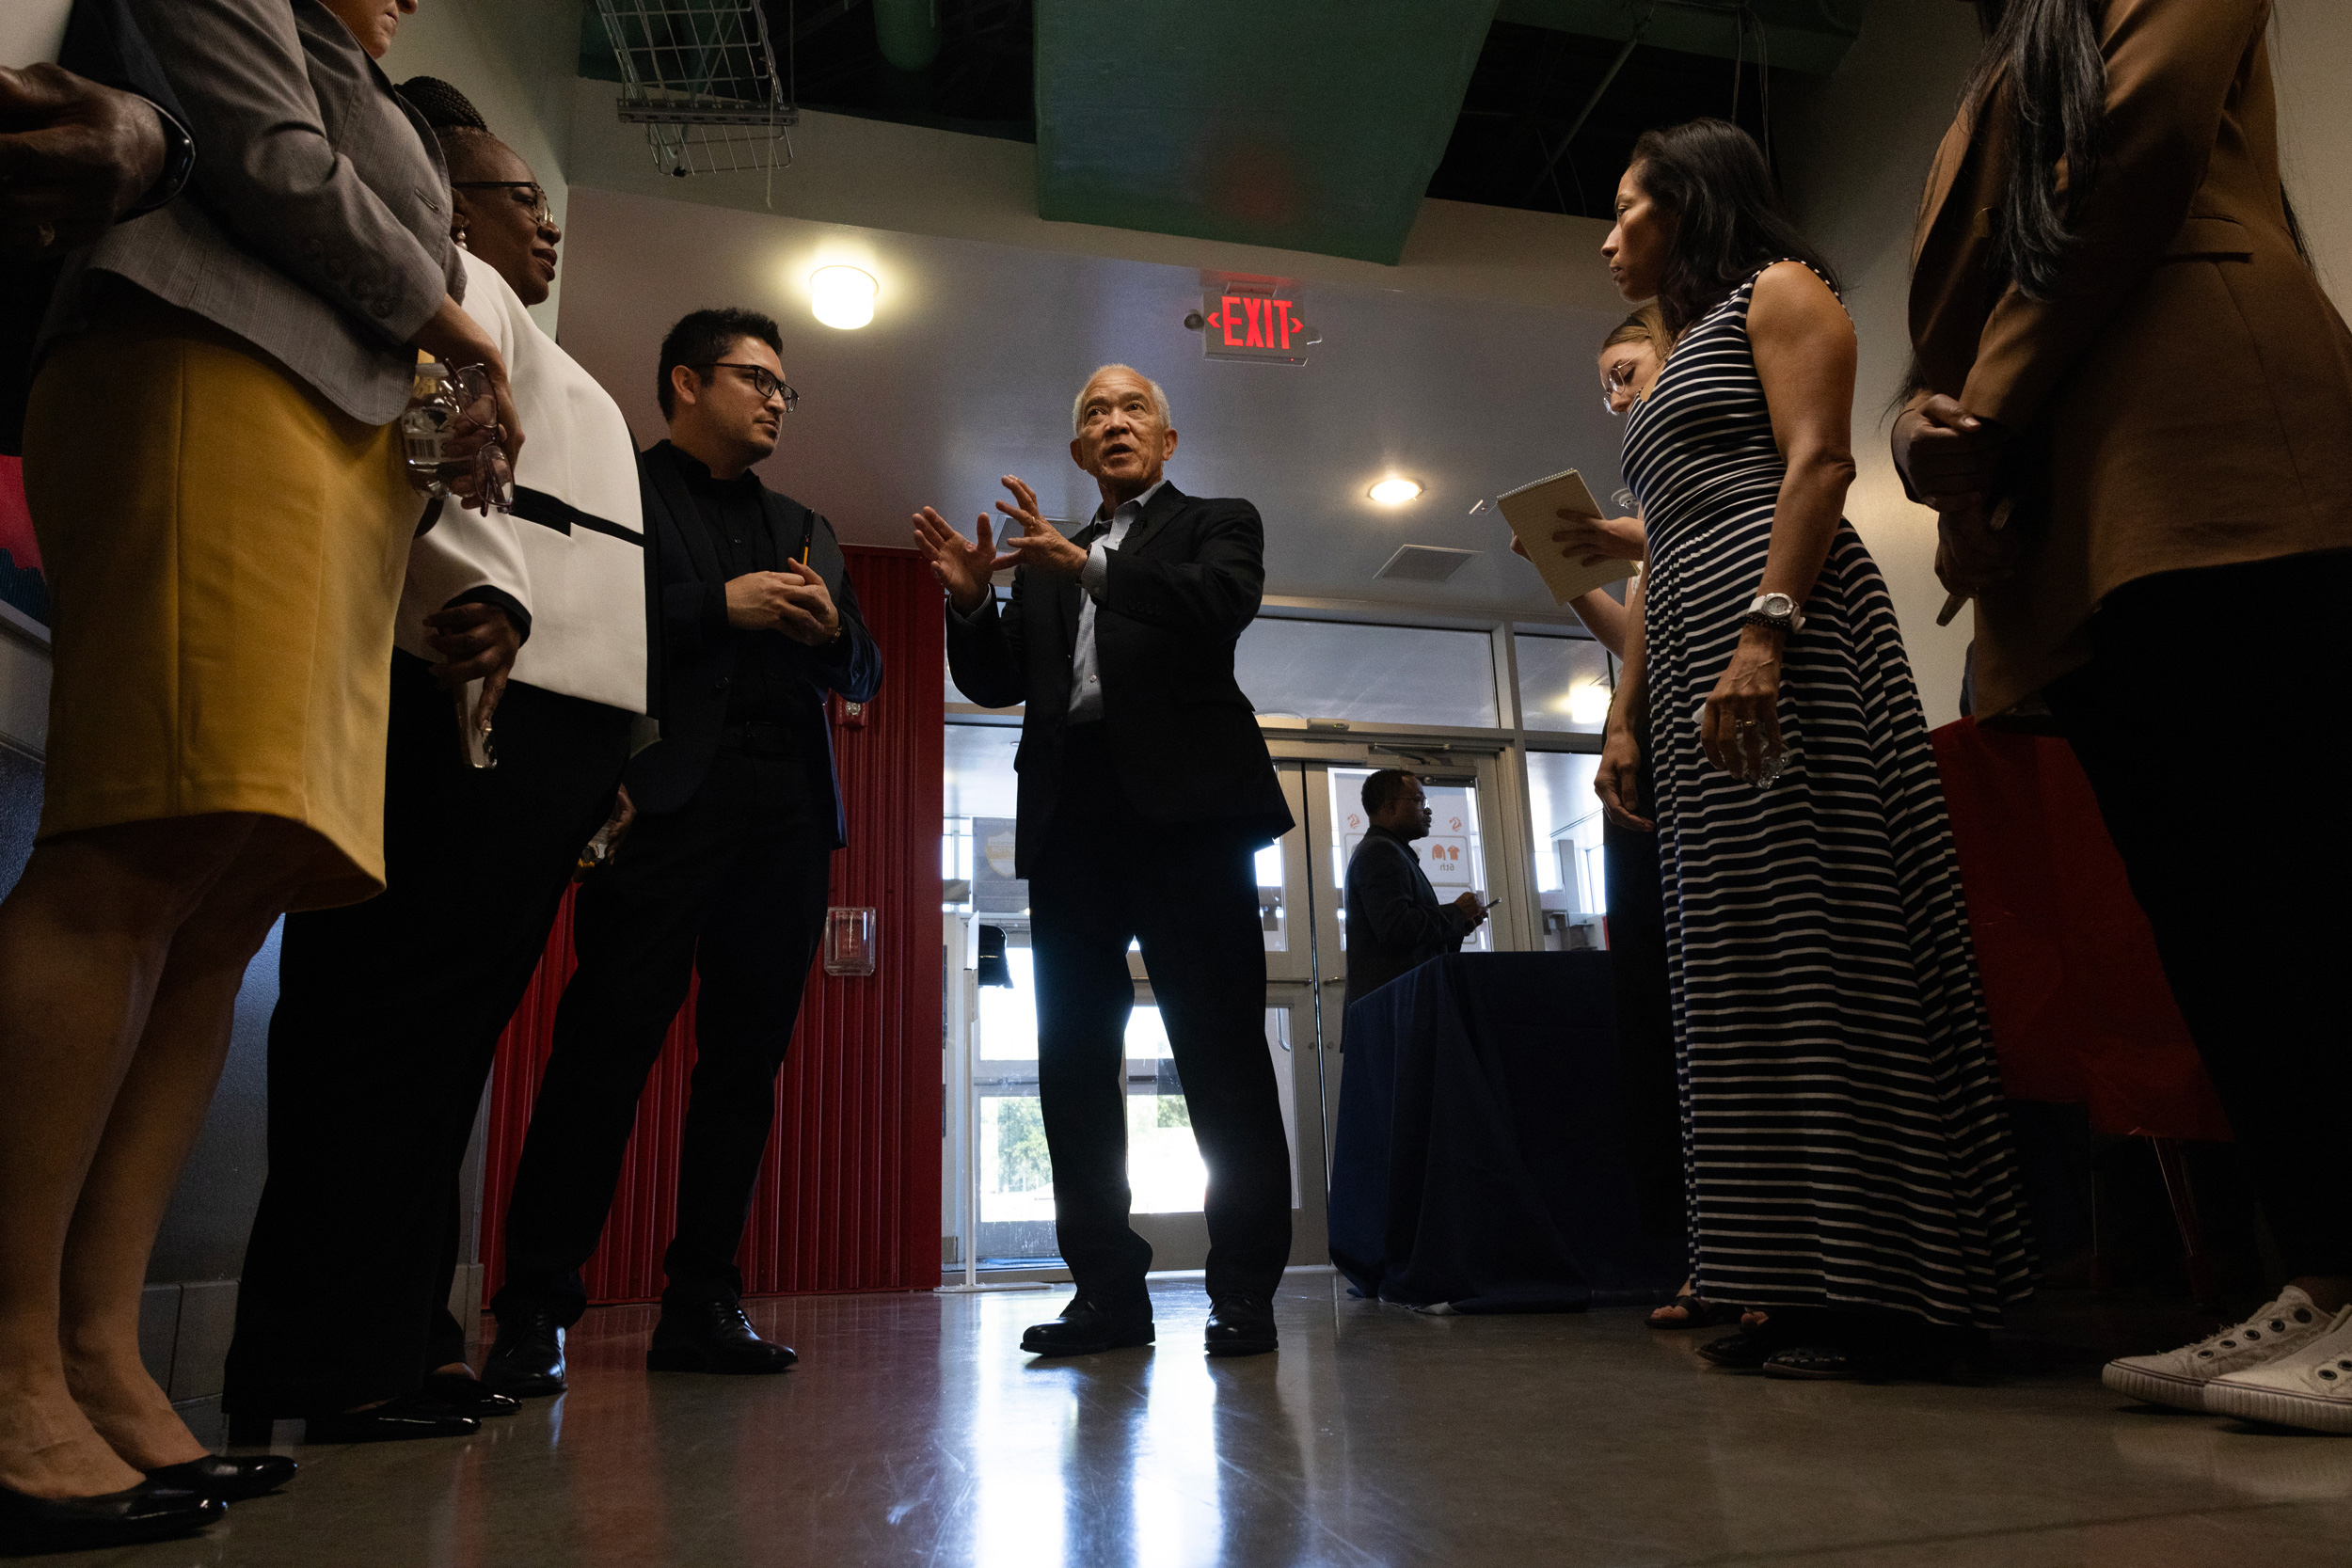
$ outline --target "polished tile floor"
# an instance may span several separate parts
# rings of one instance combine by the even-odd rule
[[[755,1321],[803,1352],[802,1368],[776,1380],[648,1376],[641,1369],[649,1308],[593,1312],[572,1339],[573,1391],[461,1442],[295,1449],[306,1468],[284,1495],[241,1505],[204,1539],[58,1562],[530,1568],[533,1565],[900,1564],[1113,1568],[1193,1564],[1601,1564],[2067,1565],[2343,1564],[2352,1560],[2352,1443],[2125,1406],[2095,1382],[2101,1340],[2174,1333],[2169,1316],[2047,1297],[2005,1345],[2006,1376],[1986,1386],[1802,1385],[1701,1370],[1689,1336],[1646,1332],[1635,1311],[1519,1318],[1432,1318],[1350,1299],[1329,1275],[1295,1274],[1283,1290],[1279,1356],[1209,1363],[1197,1348],[1206,1305],[1196,1282],[1159,1286],[1159,1346],[1067,1362],[1033,1362],[1016,1352],[1019,1331],[1059,1295],[817,1297],[754,1303]]]

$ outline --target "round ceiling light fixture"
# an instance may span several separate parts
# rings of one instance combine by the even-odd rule
[[[839,329],[856,329],[871,323],[878,285],[873,276],[860,269],[844,265],[831,265],[819,268],[809,277],[813,314],[819,323]]]
[[[1398,506],[1418,499],[1424,488],[1419,482],[1402,477],[1389,477],[1375,483],[1367,492],[1370,499],[1380,505]]]

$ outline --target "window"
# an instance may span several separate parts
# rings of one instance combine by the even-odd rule
[[[1486,632],[1260,617],[1244,631],[1236,652],[1236,678],[1259,713],[1358,722],[1484,728],[1498,727],[1492,638]]]
[[[1518,672],[1522,725],[1528,730],[1596,734],[1602,732],[1613,686],[1614,662],[1604,648],[1590,638],[1533,634],[1523,630],[1515,636],[1514,652]]]
[[[1598,758],[1585,753],[1533,752],[1527,758],[1535,873],[1543,947],[1549,952],[1605,946],[1603,921],[1607,906],[1601,807],[1593,791]]]

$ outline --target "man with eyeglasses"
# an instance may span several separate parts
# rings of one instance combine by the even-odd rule
[[[754,310],[707,309],[683,317],[662,343],[658,394],[670,437],[641,455],[660,739],[632,758],[623,786],[635,814],[625,843],[580,888],[573,930],[579,968],[566,988],[505,1222],[505,1284],[492,1305],[500,1330],[483,1379],[495,1390],[521,1397],[564,1389],[563,1333],[587,1306],[580,1272],[603,1230],[644,1081],[697,974],[697,1057],[682,1139],[675,1231],[666,1255],[662,1313],[646,1356],[649,1370],[780,1373],[797,1360],[793,1350],[759,1339],[742,1312],[735,1260],[775,1110],[774,1088],[825,919],[830,855],[846,841],[826,713],[829,692],[863,704],[877,692],[882,671],[830,523],[807,507],[766,487],[750,468],[771,453],[797,395],[784,381],[777,324]]]

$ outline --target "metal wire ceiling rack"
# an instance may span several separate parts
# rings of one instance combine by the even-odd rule
[[[656,166],[676,176],[775,169],[792,165],[789,128],[798,122],[798,111],[779,75],[764,6],[754,0],[597,0],[597,8],[622,71],[624,91],[616,108],[622,122],[644,124]]]

